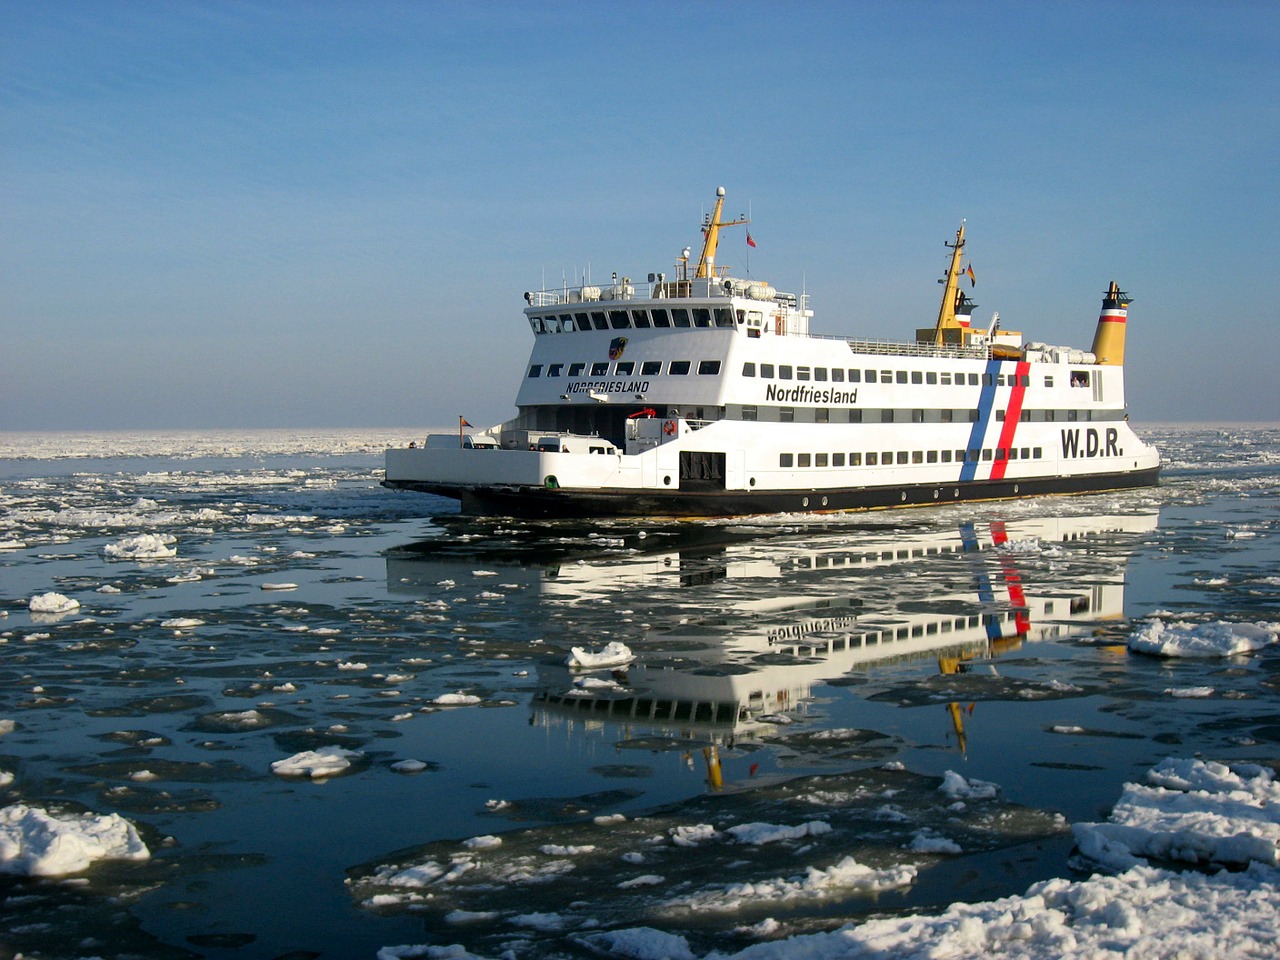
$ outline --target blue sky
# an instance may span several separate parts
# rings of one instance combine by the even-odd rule
[[[460,413],[478,425],[507,418],[532,339],[521,313],[523,291],[590,269],[596,278],[668,270],[723,184],[731,214],[751,210],[754,251],[730,234],[719,259],[785,290],[809,289],[818,333],[906,337],[935,318],[947,241],[966,217],[980,321],[998,309],[1004,326],[1038,340],[1088,347],[1107,282],[1132,292],[1127,368],[1133,420],[1279,420],[1280,268],[1280,8],[1273,3],[813,3],[39,2],[4,0],[0,49],[0,430],[445,425]]]

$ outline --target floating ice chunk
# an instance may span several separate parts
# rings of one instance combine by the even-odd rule
[[[991,799],[996,797],[999,789],[996,784],[975,779],[968,779],[953,771],[945,771],[943,781],[938,790],[953,799]]]
[[[761,845],[779,841],[799,839],[809,836],[817,836],[832,832],[831,826],[824,821],[813,821],[796,826],[790,826],[761,823],[751,823],[741,824],[728,828],[726,832],[732,835],[738,842],[756,845]]]
[[[177,630],[188,629],[203,625],[207,622],[197,618],[170,618],[161,622],[160,626],[164,628]]]
[[[15,780],[15,776],[12,772],[0,769],[0,789],[7,788],[12,785]]]
[[[1166,688],[1163,692],[1175,698],[1186,699],[1199,699],[1212,697],[1216,691],[1213,687],[1205,686],[1193,686],[1195,687],[1171,688]]]
[[[177,556],[177,549],[171,545],[177,542],[173,535],[152,534],[142,534],[137,536],[125,538],[116,543],[103,546],[103,555],[112,559],[165,559]]]
[[[618,690],[624,689],[616,680],[586,676],[575,679],[573,683],[575,687],[585,690],[605,690],[607,689]]]
[[[670,828],[671,841],[678,846],[695,846],[702,842],[720,838],[719,832],[711,824],[700,824],[689,826],[682,825]]]
[[[327,746],[314,751],[305,751],[283,760],[276,761],[271,764],[272,773],[282,776],[305,776],[315,779],[339,774],[349,768],[353,761],[364,758],[362,752],[349,750],[336,746]]]
[[[482,702],[482,698],[460,692],[449,694],[443,694],[433,699],[431,703],[438,705],[452,706],[469,705],[473,705]]]
[[[630,958],[634,960],[695,960],[695,955],[684,937],[650,928],[644,927],[610,931],[590,934],[580,938],[596,952],[602,955]]]
[[[13,732],[16,728],[16,722],[11,719],[0,719],[0,735],[1,735]]]
[[[1234,768],[1198,760],[1165,760],[1148,774],[1155,786],[1127,784],[1107,823],[1081,823],[1072,825],[1078,847],[1085,856],[1114,870],[1125,870],[1144,863],[1146,857],[1202,863],[1244,864],[1253,860],[1273,867],[1277,862],[1277,845],[1280,841],[1280,791],[1270,770],[1247,763]]]
[[[265,582],[260,585],[260,589],[268,591],[286,591],[298,589],[298,584],[287,582]]]
[[[950,854],[958,854],[962,853],[961,847],[951,839],[941,836],[927,829],[921,829],[904,848],[914,852]]]
[[[391,764],[390,769],[400,773],[417,773],[427,769],[427,764],[422,761],[414,759],[405,759]]]
[[[338,670],[349,671],[361,671],[369,669],[367,663],[352,661],[344,661],[337,664]]]
[[[1140,627],[1128,640],[1128,649],[1134,652],[1166,657],[1224,657],[1259,649],[1280,640],[1280,623],[1269,622],[1235,623],[1221,621],[1199,624],[1180,622],[1167,623],[1158,617]]]
[[[80,605],[79,601],[56,592],[48,592],[43,594],[39,594],[31,597],[28,604],[29,612],[44,614],[65,614],[79,609]]]
[[[97,588],[95,592],[103,594],[117,594],[122,593],[120,589],[110,584],[105,584]]]
[[[457,944],[445,946],[419,944],[382,947],[376,953],[375,960],[484,960],[470,953],[463,947]],[[392,902],[399,903],[398,898],[392,898]]]
[[[631,889],[644,886],[656,886],[666,883],[665,877],[653,874],[645,874],[616,884],[618,889]]]
[[[0,551],[24,549],[27,547],[27,543],[19,540],[0,540]]]
[[[559,857],[579,855],[593,852],[597,849],[595,845],[564,845],[549,844],[539,847],[539,852],[551,856],[561,856]]]
[[[151,854],[132,824],[116,814],[101,815],[85,814],[51,814],[42,809],[19,804],[0,809],[0,873],[40,876],[55,876],[81,872],[97,860],[112,859],[144,860]]]
[[[502,845],[503,841],[500,837],[492,835],[482,835],[467,839],[462,842],[462,846],[468,849],[491,849]]]
[[[635,659],[634,654],[626,645],[618,641],[611,641],[600,652],[593,652],[581,647],[571,647],[571,654],[566,661],[569,666],[594,669],[626,665]]]
[[[491,577],[499,575],[494,571],[479,569],[471,571],[473,576],[480,577]]]

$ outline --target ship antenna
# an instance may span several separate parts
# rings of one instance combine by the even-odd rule
[[[945,342],[944,330],[959,329],[960,325],[956,318],[956,308],[959,291],[958,282],[963,249],[965,245],[964,237],[966,222],[963,218],[954,243],[944,244],[952,250],[951,261],[945,278],[941,281],[945,286],[935,331],[934,344],[940,346]]]
[[[715,276],[715,259],[719,237],[719,230],[724,227],[745,224],[750,222],[748,218],[741,218],[723,223],[720,219],[723,208],[725,193],[725,187],[718,187],[716,192],[717,200],[712,215],[703,222],[704,242],[695,276],[697,278],[709,278]]]

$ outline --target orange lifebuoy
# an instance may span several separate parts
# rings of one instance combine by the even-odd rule
[[[664,435],[671,436],[675,434],[677,430],[677,424],[675,420],[668,420],[664,422],[663,429]]]

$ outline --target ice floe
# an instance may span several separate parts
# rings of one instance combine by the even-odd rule
[[[0,809],[0,873],[40,876],[56,876],[83,872],[96,861],[110,859],[141,860],[149,858],[150,852],[133,825],[117,814],[96,815],[89,813],[52,813],[37,807],[18,804]]]
[[[339,774],[350,768],[354,761],[362,760],[364,756],[361,752],[347,749],[337,746],[326,746],[314,751],[303,751],[288,758],[270,763],[272,772],[281,776],[305,776],[313,779],[322,778]]]
[[[28,605],[30,612],[38,614],[65,614],[79,609],[80,605],[79,601],[56,592],[47,592],[30,597]]]
[[[1136,631],[1128,638],[1128,647],[1131,651],[1163,657],[1202,658],[1224,657],[1253,651],[1277,642],[1280,638],[1280,623],[1268,622],[1240,623],[1217,621],[1208,623],[1168,622],[1156,616]]]
[[[176,536],[161,534],[145,533],[133,537],[129,537],[114,543],[106,544],[103,548],[103,555],[110,559],[167,559],[176,557],[177,549],[172,545],[176,543]]]
[[[571,648],[571,653],[566,662],[569,666],[590,669],[596,669],[623,666],[633,661],[635,657],[631,650],[624,643],[617,641],[610,641],[604,648],[597,652],[576,646]]]

